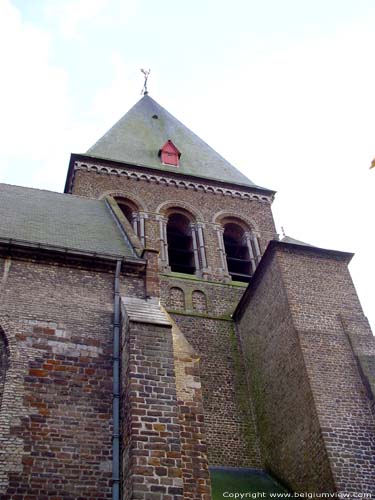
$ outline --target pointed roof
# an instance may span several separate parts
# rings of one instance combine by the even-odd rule
[[[101,138],[87,151],[87,155],[99,158],[148,167],[163,171],[167,171],[238,184],[260,188],[245,176],[161,106],[146,93],[102,138]],[[179,167],[162,164],[158,155],[161,148],[170,139],[181,153]]]

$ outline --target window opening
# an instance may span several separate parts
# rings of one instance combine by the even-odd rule
[[[189,274],[194,274],[195,270],[193,245],[191,233],[190,222],[187,217],[179,213],[175,213],[170,216],[168,220],[167,227],[168,254],[171,271]]]
[[[223,236],[227,262],[228,271],[231,277],[236,281],[249,282],[251,275],[251,262],[248,247],[244,235],[244,230],[238,225],[233,223],[229,223],[224,226],[224,232]]]

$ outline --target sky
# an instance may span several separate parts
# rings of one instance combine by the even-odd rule
[[[148,88],[151,96],[257,184],[277,191],[273,209],[278,232],[318,246],[355,253],[350,270],[366,315],[375,329],[375,267],[374,262],[375,170],[368,169],[375,154],[375,1],[369,0],[179,0],[0,0],[0,182],[63,191],[70,153],[85,153],[141,96],[143,78],[139,68],[151,68]]]

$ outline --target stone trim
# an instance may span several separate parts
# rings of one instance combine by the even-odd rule
[[[71,182],[72,186],[74,182],[74,172],[78,170],[91,171],[101,174],[120,176],[139,181],[144,181],[182,189],[190,189],[196,191],[200,191],[217,195],[229,196],[235,198],[246,200],[252,200],[264,203],[271,204],[273,200],[273,195],[268,195],[252,193],[238,189],[233,189],[215,186],[210,184],[202,183],[198,183],[193,181],[181,179],[177,180],[167,175],[157,175],[135,171],[130,168],[117,167],[117,168],[85,162],[77,161],[74,164],[73,178]]]

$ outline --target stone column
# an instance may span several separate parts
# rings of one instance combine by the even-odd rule
[[[159,224],[159,228],[160,250],[160,257],[161,263],[164,268],[168,267],[169,263],[168,253],[167,230],[167,218],[160,216],[159,218],[158,216]]]
[[[252,274],[255,272],[257,263],[256,257],[255,257],[252,245],[252,234],[249,232],[245,232],[243,238],[246,245],[248,249],[251,266]]]
[[[202,270],[205,271],[207,270],[207,263],[205,247],[203,235],[203,230],[202,223],[197,223],[196,225],[198,238],[199,246],[199,251],[202,264]]]
[[[199,274],[200,270],[200,263],[198,253],[198,247],[196,231],[196,227],[194,223],[190,223],[190,229],[192,238],[193,250],[194,257],[195,271],[196,274]]]
[[[254,246],[256,263],[258,264],[261,258],[261,254],[259,244],[258,237],[257,235],[253,233],[252,236],[252,238]]]
[[[227,265],[225,248],[224,241],[223,237],[224,229],[222,226],[218,225],[217,224],[216,229],[218,240],[218,248],[220,256],[222,269],[223,274],[228,275],[228,269]]]
[[[138,235],[144,247],[145,245],[146,247],[146,241],[145,226],[145,222],[146,214],[143,212],[139,212],[139,233]]]

